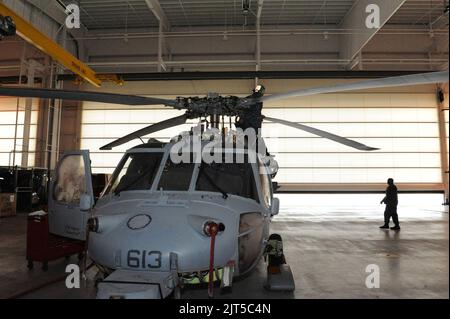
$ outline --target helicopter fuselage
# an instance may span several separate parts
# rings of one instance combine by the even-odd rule
[[[256,162],[220,164],[215,163],[211,166],[204,163],[180,164],[173,164],[169,155],[172,144],[168,144],[163,148],[135,148],[127,152],[94,209],[95,227],[89,237],[89,255],[92,260],[110,270],[149,271],[166,272],[171,270],[171,256],[177,255],[177,272],[182,276],[190,276],[207,272],[209,268],[211,239],[205,232],[205,226],[209,221],[223,225],[223,229],[216,235],[214,267],[220,269],[230,264],[234,265],[234,275],[239,276],[247,273],[255,267],[261,258],[269,235],[269,226],[273,213],[271,205],[273,196],[271,179],[266,167],[258,157]],[[147,176],[152,182],[142,183],[132,176]]]

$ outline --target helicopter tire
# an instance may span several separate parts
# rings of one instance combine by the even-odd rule
[[[32,260],[28,260],[27,264],[27,268],[30,270],[32,270],[34,268],[34,264]]]

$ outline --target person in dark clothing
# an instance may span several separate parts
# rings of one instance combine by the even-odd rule
[[[384,229],[389,229],[389,225],[390,220],[391,216],[395,225],[395,226],[390,228],[392,230],[400,230],[400,228],[397,211],[398,199],[398,192],[393,179],[389,178],[387,182],[388,186],[386,190],[386,195],[383,199],[380,204],[386,204],[386,208],[384,214],[384,225],[379,228]]]

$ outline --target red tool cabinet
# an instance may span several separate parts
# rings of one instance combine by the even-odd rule
[[[32,214],[28,216],[27,231],[27,250],[26,254],[28,263],[28,268],[32,269],[34,265],[34,262],[41,262],[43,271],[48,270],[48,262],[59,259],[64,257],[68,258],[72,255],[78,254],[78,258],[82,259],[85,248],[85,242],[66,238],[50,234],[49,231],[48,214]]]

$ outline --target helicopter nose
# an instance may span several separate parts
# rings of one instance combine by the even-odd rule
[[[237,234],[237,215],[224,208],[208,202],[171,202],[167,204],[150,205],[148,201],[136,201],[136,205],[131,207],[130,202],[120,203],[115,206],[102,207],[103,211],[98,210],[96,216],[89,221],[92,232],[89,241],[90,256],[95,261],[113,269],[119,268],[136,269],[135,254],[140,253],[139,268],[158,265],[158,270],[170,270],[169,255],[174,252],[179,256],[179,269],[196,270],[207,269],[209,264],[209,254],[212,231],[216,233],[215,250],[221,253],[215,256],[215,264],[223,265],[236,256]],[[157,253],[161,255],[160,264],[154,260]]]

